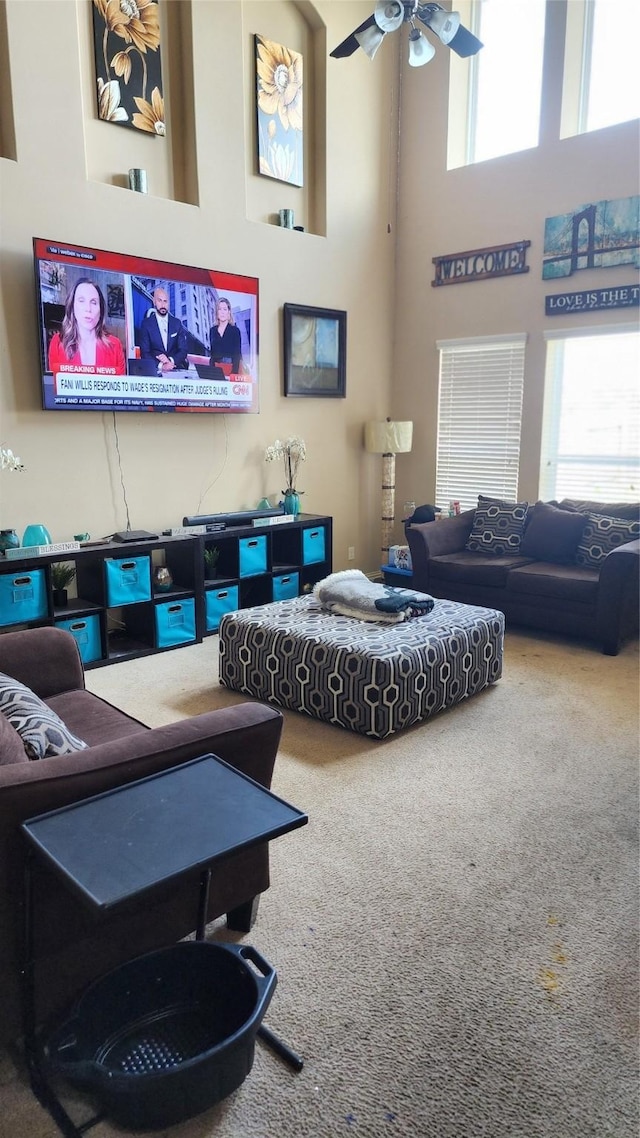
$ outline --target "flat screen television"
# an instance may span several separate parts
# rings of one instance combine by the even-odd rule
[[[33,238],[42,380],[42,405],[45,410],[82,411],[141,411],[199,413],[258,413],[259,407],[258,346],[258,278],[195,267],[38,238]]]

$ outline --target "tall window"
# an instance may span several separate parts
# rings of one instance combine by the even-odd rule
[[[538,146],[546,0],[526,0],[526,4],[515,0],[476,0],[472,3],[455,4],[483,44],[483,48],[469,60],[461,60],[452,53],[450,64],[450,108],[448,150],[448,167],[453,168]]]
[[[539,496],[544,499],[574,498],[601,501],[636,501],[640,496],[640,403],[638,377],[640,373],[640,332],[614,329],[593,329],[591,334],[560,333],[548,336],[543,434]]]
[[[459,500],[463,509],[475,507],[479,493],[512,501],[517,499],[525,345],[526,335],[517,335],[466,340],[442,341],[437,343],[440,354],[437,454],[435,504],[443,508],[452,500]]]
[[[563,87],[562,132],[564,137],[605,127],[640,116],[640,85],[638,81],[638,45],[640,38],[640,7],[635,0],[573,0],[568,4]]]

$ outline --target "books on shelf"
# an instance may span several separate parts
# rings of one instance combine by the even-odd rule
[[[296,515],[290,514],[276,514],[278,515],[258,517],[253,518],[252,523],[253,527],[268,526],[292,522],[296,521]]]
[[[80,541],[68,541],[62,542],[22,547],[13,547],[5,550],[5,556],[6,560],[22,559],[31,557],[35,557],[46,554],[73,552],[81,548]]]

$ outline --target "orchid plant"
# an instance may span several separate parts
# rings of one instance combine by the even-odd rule
[[[7,469],[13,471],[23,471],[24,467],[20,458],[13,453],[11,449],[0,444],[0,470]]]
[[[281,458],[283,461],[286,487],[282,492],[286,495],[302,492],[296,490],[296,481],[300,462],[306,460],[306,446],[303,439],[296,437],[289,437],[286,441],[276,440],[274,444],[266,448],[264,461],[271,462]]]

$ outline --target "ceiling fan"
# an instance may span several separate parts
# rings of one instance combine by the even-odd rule
[[[461,57],[468,57],[477,53],[483,45],[481,41],[461,24],[459,13],[447,10],[437,3],[422,3],[418,0],[378,0],[374,13],[329,54],[334,58],[350,57],[360,46],[372,60],[387,33],[398,29],[407,21],[411,26],[409,34],[409,65],[416,67],[428,63],[435,54],[435,46],[415,24],[416,18],[436,35],[443,44],[447,45]]]

